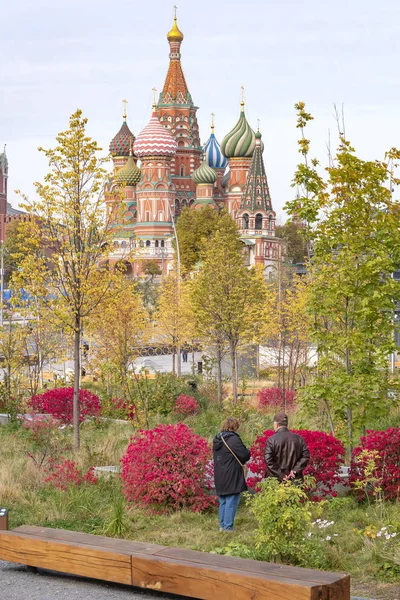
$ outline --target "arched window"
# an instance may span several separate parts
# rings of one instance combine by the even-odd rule
[[[263,218],[262,214],[258,213],[255,218],[255,229],[257,230],[261,230],[262,228]]]
[[[175,202],[175,218],[179,216],[181,211],[180,207],[180,203],[179,199],[176,199]]]
[[[114,241],[113,246],[114,244],[114,248],[119,248],[119,244],[118,241]]]
[[[157,240],[155,240],[155,247],[158,248],[159,246],[159,241]]]
[[[182,202],[182,209],[186,207],[187,206],[187,202],[186,199],[183,199]]]
[[[273,216],[271,215],[269,215],[268,222],[268,227],[270,231],[272,230],[273,226]]]
[[[164,240],[161,240],[160,245],[163,249],[165,244]]]
[[[127,247],[127,243],[126,241],[122,241],[121,244],[121,248],[125,248]]]
[[[242,218],[243,220],[243,229],[248,229],[249,227],[249,215],[246,213],[245,213]]]
[[[180,175],[183,176],[185,175],[185,167],[182,165],[180,168]]]
[[[146,240],[146,247],[150,247],[151,243],[150,240]]]
[[[142,247],[144,247],[144,243],[143,240],[140,240],[139,242],[139,246]]]

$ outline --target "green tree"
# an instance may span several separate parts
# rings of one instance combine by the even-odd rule
[[[225,343],[229,346],[232,368],[233,402],[237,402],[237,371],[236,367],[238,346],[243,341],[252,339],[254,328],[251,319],[246,318],[247,313],[255,308],[256,297],[259,297],[258,280],[244,265],[242,254],[242,245],[235,223],[227,213],[221,217],[217,230],[205,250],[202,268],[193,282],[192,298],[197,325],[201,335],[206,336],[210,345],[217,348]]]
[[[335,158],[327,169],[327,181],[318,174],[318,161],[308,159],[309,143],[304,136],[304,127],[312,118],[305,110],[303,102],[297,105],[298,124],[303,133],[299,148],[305,159],[296,172],[294,185],[302,187],[303,194],[288,204],[289,213],[297,215],[307,223],[307,230],[313,251],[312,260],[309,264],[309,308],[313,325],[312,336],[318,350],[318,369],[313,381],[304,389],[303,400],[308,408],[315,410],[320,401],[324,402],[330,414],[331,421],[339,429],[341,422],[346,421],[348,445],[351,450],[355,435],[366,426],[369,418],[383,415],[387,405],[387,389],[389,385],[388,358],[395,348],[393,336],[394,309],[400,298],[400,286],[391,276],[400,263],[399,205],[392,198],[392,188],[400,182],[394,176],[394,162],[400,158],[400,153],[394,149],[387,155],[388,161],[368,161],[358,158],[349,142],[341,135]]]
[[[177,221],[176,227],[180,250],[182,271],[187,272],[192,270],[195,264],[199,262],[205,246],[209,241],[217,228],[220,217],[217,211],[210,206],[206,206],[195,210],[185,208]]]
[[[15,284],[28,290],[40,301],[51,305],[52,317],[65,331],[69,330],[74,338],[74,447],[79,450],[79,390],[81,370],[80,357],[80,346],[82,322],[109,295],[113,274],[106,269],[99,269],[100,260],[106,261],[113,233],[106,218],[103,195],[106,176],[104,166],[107,160],[97,157],[101,148],[86,133],[87,119],[83,118],[81,110],[77,110],[70,118],[68,129],[57,136],[57,146],[53,149],[38,148],[47,158],[50,170],[42,183],[35,183],[37,197],[32,200],[25,199],[25,207],[34,218],[25,225],[24,233],[28,244],[34,247],[36,254],[30,253],[21,261],[22,273],[17,274]],[[48,248],[52,253],[50,261],[40,252],[40,248]]]
[[[284,240],[285,244],[285,248],[284,255],[287,262],[293,264],[300,263],[304,263],[307,257],[307,250],[305,242],[302,223],[294,219],[289,219],[285,224],[276,227],[276,236]]]

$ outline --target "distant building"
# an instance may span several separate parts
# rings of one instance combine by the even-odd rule
[[[221,147],[214,135],[214,120],[212,121],[211,134],[205,145],[201,146],[195,106],[182,69],[180,49],[184,36],[178,27],[176,15],[173,26],[167,37],[170,49],[168,70],[162,92],[154,102],[152,115],[148,124],[136,138],[127,126],[125,110],[122,127],[110,143],[110,152],[113,158],[114,171],[106,190],[107,213],[115,216],[116,233],[110,262],[125,261],[128,274],[141,275],[144,261],[155,260],[164,272],[170,270],[174,256],[172,219],[177,219],[184,207],[197,208],[209,204],[217,210],[225,208],[236,222],[243,242],[243,253],[247,265],[262,264],[267,274],[273,270],[281,259],[281,240],[275,237],[276,214],[273,210],[262,153],[264,148],[260,132],[255,133],[246,119],[243,99],[238,124],[224,137]],[[137,163],[139,158],[141,163],[140,169]]]
[[[0,155],[0,243],[5,242],[7,235],[7,230],[16,222],[25,221],[30,220],[30,216],[24,212],[13,208],[7,200],[8,172],[8,161],[6,153],[6,149],[4,146],[4,151]]]

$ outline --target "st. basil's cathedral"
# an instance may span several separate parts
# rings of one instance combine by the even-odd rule
[[[109,145],[115,170],[105,191],[108,217],[118,214],[113,250],[110,257],[111,262],[125,261],[128,275],[141,276],[144,261],[156,260],[164,274],[172,267],[174,258],[173,239],[173,223],[185,207],[198,208],[208,204],[218,210],[225,208],[237,223],[243,245],[243,253],[247,265],[262,264],[267,276],[281,258],[280,240],[275,237],[275,213],[272,206],[263,158],[263,144],[260,131],[254,132],[246,118],[243,97],[238,122],[219,144],[214,133],[214,120],[212,124],[210,137],[203,147],[200,142],[199,129],[196,114],[198,108],[194,104],[182,70],[180,49],[184,36],[178,27],[176,14],[173,26],[167,37],[170,47],[169,66],[163,89],[157,103],[155,98],[150,121],[136,138],[128,127],[125,109],[121,128]]]

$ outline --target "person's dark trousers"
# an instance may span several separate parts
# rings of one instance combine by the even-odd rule
[[[230,495],[219,496],[219,509],[220,529],[229,531],[233,530],[234,521],[237,509],[239,504],[240,498],[240,494],[234,494]]]

